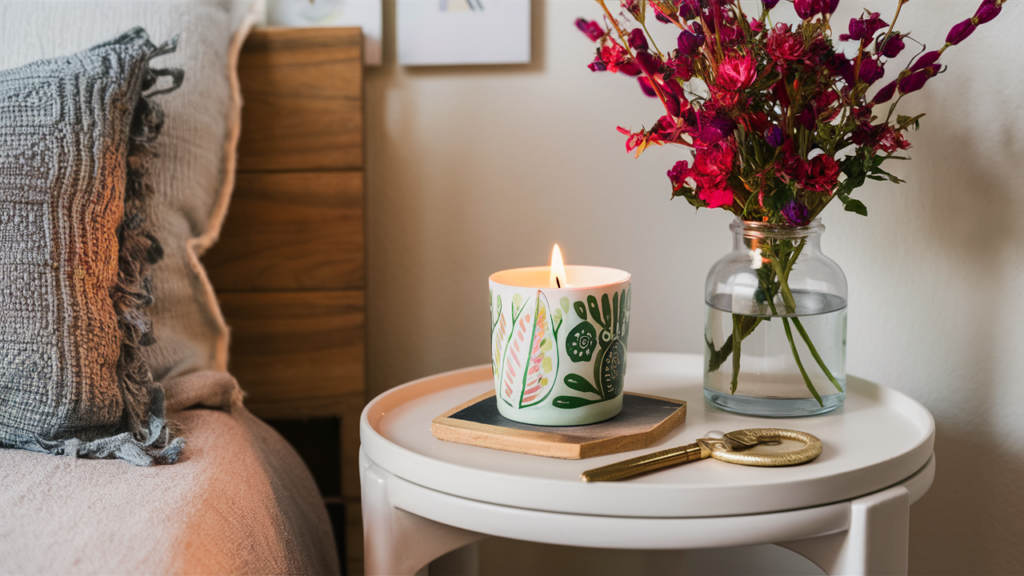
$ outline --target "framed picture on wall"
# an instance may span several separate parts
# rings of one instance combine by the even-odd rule
[[[364,39],[364,65],[379,66],[382,60],[382,0],[270,0],[267,9],[267,24],[274,26],[305,27],[361,27]]]
[[[530,62],[530,0],[398,0],[396,21],[399,64],[410,66],[506,64],[525,64]]]

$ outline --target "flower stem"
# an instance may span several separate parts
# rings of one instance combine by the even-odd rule
[[[791,329],[788,317],[782,317],[782,319],[789,344],[790,344],[794,359],[799,369],[807,387],[820,406],[823,406],[823,402],[804,367],[799,355],[795,342],[793,338]],[[774,316],[779,316],[772,298],[769,295],[768,302]]]
[[[732,314],[733,332],[732,338],[733,344],[732,365],[731,394],[735,394],[738,384],[738,377],[740,370],[741,343],[743,338],[741,327],[741,318],[736,314]]]
[[[780,290],[786,307],[795,315],[796,311],[795,301],[788,283],[788,277],[806,241],[804,240],[790,258],[784,268],[774,253],[771,260],[780,284]],[[798,317],[794,316],[793,321],[801,337],[807,346],[812,356],[833,385],[842,393],[842,388],[820,356]],[[805,374],[805,380],[817,399],[817,393]],[[803,369],[794,347],[794,356],[803,373]],[[787,336],[791,335],[788,322],[786,322]]]

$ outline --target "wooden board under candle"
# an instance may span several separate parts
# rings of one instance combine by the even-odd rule
[[[590,425],[558,427],[540,426],[519,423],[505,418],[498,412],[494,391],[490,391],[447,411],[433,420],[431,426],[432,435],[441,440],[507,451],[564,459],[581,459],[641,449],[651,445],[686,419],[686,401],[625,392],[622,411],[616,416],[606,421]]]

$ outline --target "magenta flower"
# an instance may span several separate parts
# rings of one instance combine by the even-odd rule
[[[779,0],[762,0],[762,4],[764,9],[766,10],[770,10],[772,9],[778,4]]]
[[[790,226],[806,226],[810,221],[810,211],[805,205],[795,200],[790,200],[783,208],[781,212],[783,217]]]
[[[905,44],[901,35],[895,33],[891,35],[879,37],[876,43],[876,52],[879,54],[888,58],[895,58],[905,48]]]
[[[986,23],[992,20],[1001,12],[1002,2],[996,2],[996,0],[985,0],[976,12],[974,17],[978,24]]]
[[[654,88],[649,78],[645,76],[639,76],[637,79],[644,94],[650,97],[656,97],[657,93]]]
[[[582,18],[578,18],[575,22],[577,28],[590,38],[593,41],[597,41],[604,35],[604,31],[598,22],[594,21],[588,21]]]
[[[745,54],[737,57],[727,57],[722,60],[718,67],[716,82],[719,87],[729,90],[739,90],[744,89],[750,86],[757,77],[756,63],[753,57],[749,54]]]
[[[677,44],[680,54],[687,56],[693,56],[705,42],[705,38],[702,32],[698,34],[684,29],[679,35],[677,39]]]
[[[946,43],[952,45],[957,45],[972,34],[976,27],[976,26],[972,21],[972,19],[967,19],[953,27],[948,34],[946,39]]]
[[[912,71],[916,71],[931,66],[937,62],[941,54],[937,51],[931,51],[919,56],[909,68]]]
[[[645,51],[641,51],[636,54],[635,59],[641,70],[645,73],[652,76],[658,73],[662,63],[657,57]]]
[[[863,17],[851,19],[849,25],[849,34],[843,34],[838,38],[842,41],[852,40],[863,41],[872,38],[877,31],[889,25],[880,18],[880,14],[876,12],[870,14],[868,18]]]
[[[636,28],[631,31],[629,38],[629,45],[636,50],[648,51],[649,47],[646,37],[642,29]]]
[[[602,71],[607,71],[607,65],[599,58],[601,57],[596,57],[594,61],[589,64],[588,67],[591,71],[597,72]]]
[[[901,94],[907,94],[921,89],[930,78],[937,74],[940,70],[941,66],[936,64],[914,72],[898,81],[898,89]]]
[[[708,204],[708,208],[715,208],[730,205],[733,201],[733,193],[724,185],[711,188],[702,188],[698,193],[698,197],[703,200]]]
[[[897,87],[897,79],[884,86],[875,94],[872,100],[872,105],[882,104],[889,101],[893,96]]]
[[[801,59],[804,55],[804,41],[801,35],[792,33],[789,25],[782,23],[778,23],[769,34],[767,39],[766,46],[769,56],[777,62],[790,61],[795,61]]]
[[[681,160],[676,162],[672,168],[667,173],[674,190],[675,190],[681,187],[686,179],[689,178],[692,171],[689,167],[688,162],[684,160]]]
[[[794,0],[794,7],[798,15],[801,19],[806,20],[811,18],[816,15],[828,13],[829,14],[834,13],[839,3],[839,0]]]
[[[737,126],[736,122],[726,116],[716,116],[709,118],[702,118],[702,124],[698,136],[699,140],[708,146],[717,144],[731,135]]]
[[[879,79],[884,75],[884,67],[873,59],[869,58],[865,58],[861,63],[859,75],[859,80],[870,85]]]
[[[839,165],[832,157],[825,154],[822,154],[815,157],[807,163],[808,167],[802,185],[806,189],[818,192],[829,193],[832,191],[838,182],[838,178],[840,171]]]

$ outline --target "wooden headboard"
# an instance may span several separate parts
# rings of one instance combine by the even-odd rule
[[[243,49],[238,66],[244,102],[235,191],[219,243],[203,258],[231,331],[229,369],[247,393],[246,406],[263,419],[339,418],[341,425],[341,496],[345,505],[348,574],[361,573],[362,541],[358,471],[358,419],[365,402],[365,289],[362,35],[358,28],[266,28],[253,30]]]

